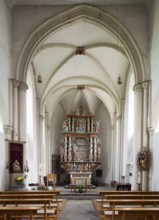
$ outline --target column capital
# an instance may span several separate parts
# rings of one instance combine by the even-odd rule
[[[4,134],[7,135],[11,135],[13,131],[13,127],[12,127],[8,125],[4,125],[3,128],[4,130]]]
[[[141,83],[134,85],[133,90],[136,92],[142,92],[143,88]]]
[[[147,130],[149,133],[149,135],[153,135],[154,134],[154,130],[153,127],[148,127]]]
[[[122,115],[118,115],[117,118],[117,120],[120,120],[122,117]]]
[[[44,120],[44,116],[40,114],[39,117],[41,120]]]
[[[28,85],[26,83],[20,82],[19,85],[19,90],[21,90],[25,92],[26,92],[27,88],[28,90]]]
[[[142,86],[144,89],[148,89],[151,81],[144,81],[142,84]]]
[[[13,83],[13,88],[18,88],[20,83],[19,81],[15,79],[11,79],[12,85]]]

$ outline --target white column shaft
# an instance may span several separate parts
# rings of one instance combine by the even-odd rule
[[[136,158],[138,153],[140,150],[142,146],[142,113],[143,107],[142,109],[143,104],[142,95],[142,85],[140,84],[138,84],[134,86],[135,95],[134,96],[135,100],[134,121],[134,134],[133,151],[133,173],[132,186],[132,190],[137,190],[137,178],[138,170],[136,162]]]

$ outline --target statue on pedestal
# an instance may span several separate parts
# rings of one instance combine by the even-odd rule
[[[13,172],[21,172],[21,168],[19,163],[18,160],[15,160],[12,166],[13,166]]]

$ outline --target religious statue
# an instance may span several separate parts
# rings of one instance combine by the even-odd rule
[[[83,115],[83,109],[84,111],[83,106],[84,105],[80,105],[79,110],[79,115],[83,116],[81,115]]]
[[[63,131],[66,132],[68,131],[68,121],[66,119],[63,124]]]
[[[98,134],[99,130],[100,121],[96,121],[96,131]]]
[[[145,148],[147,147],[143,147],[141,152],[139,152],[138,157],[138,165],[141,170],[145,170],[149,169],[150,165],[151,165],[152,157],[152,153],[147,149]]]
[[[12,166],[13,166],[13,171],[16,172],[21,172],[21,168],[19,163],[18,160],[15,160]]]

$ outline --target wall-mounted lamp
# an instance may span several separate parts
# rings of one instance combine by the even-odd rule
[[[121,85],[122,83],[120,75],[117,80],[117,84]]]
[[[40,74],[39,74],[37,78],[37,82],[40,83],[42,83],[42,78]]]

